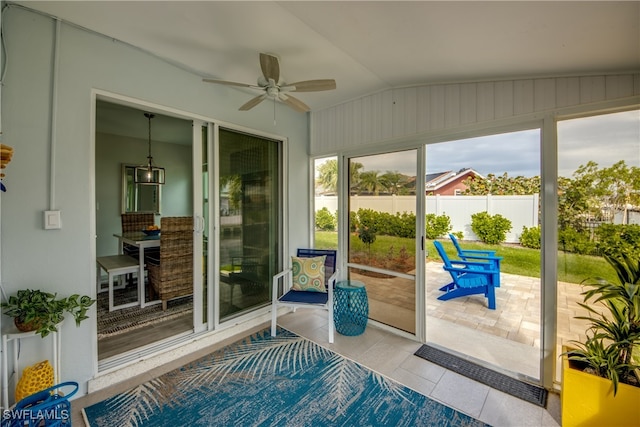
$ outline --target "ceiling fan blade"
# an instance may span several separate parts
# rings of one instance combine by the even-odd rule
[[[299,112],[306,112],[310,111],[310,107],[308,106],[300,100],[294,97],[289,95],[279,94],[279,98],[282,102],[286,104],[295,110]]]
[[[253,98],[239,108],[240,111],[246,111],[254,107],[264,100],[267,96],[266,94],[263,94]]]
[[[258,89],[262,88],[259,86],[242,83],[228,81],[211,79],[203,79],[204,82],[233,86],[246,87]]]
[[[320,79],[318,80],[314,80],[302,81],[294,83],[287,84],[280,89],[293,92],[307,92],[320,91],[331,90],[336,89],[336,84],[335,80],[331,79]]]
[[[271,78],[274,82],[274,84],[278,84],[280,76],[279,59],[276,57],[268,54],[260,53],[260,64],[262,72],[268,82]]]

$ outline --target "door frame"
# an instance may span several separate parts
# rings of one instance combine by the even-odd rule
[[[95,259],[96,251],[96,225],[95,156],[96,104],[98,100],[121,105],[143,111],[147,110],[188,121],[199,126],[193,126],[192,149],[193,199],[194,237],[201,236],[204,225],[202,201],[202,144],[208,143],[209,181],[209,197],[217,187],[219,180],[219,170],[215,160],[218,144],[218,131],[219,127],[250,134],[259,137],[280,141],[281,149],[279,163],[281,184],[279,204],[282,208],[279,235],[282,239],[280,251],[281,255],[286,253],[288,248],[287,226],[288,222],[288,177],[287,168],[288,138],[200,115],[135,98],[99,89],[92,89],[90,102],[92,111],[90,128],[92,185],[91,207],[92,243],[91,251]],[[92,348],[94,372],[109,371],[120,366],[124,366],[133,361],[159,354],[174,343],[199,333],[223,329],[268,313],[270,307],[263,307],[248,312],[221,324],[219,320],[219,312],[217,296],[219,285],[219,260],[217,253],[219,222],[219,201],[216,196],[210,203],[209,229],[211,237],[208,242],[209,255],[207,265],[207,283],[203,283],[201,275],[193,275],[200,279],[194,280],[194,304],[192,329],[168,339],[132,350],[110,358],[106,364],[98,360],[97,332],[93,334]],[[194,271],[199,271],[203,268],[202,257],[202,239],[194,238]],[[205,285],[213,303],[207,305],[207,321],[202,323],[204,306],[203,293]],[[207,141],[203,141],[200,131],[200,126],[208,126]],[[92,274],[93,290],[97,289],[96,275]]]
[[[423,143],[419,145],[411,144],[394,145],[393,149],[385,148],[380,148],[376,150],[368,149],[363,149],[341,152],[338,156],[338,251],[339,255],[338,263],[339,269],[343,272],[341,276],[346,277],[348,273],[348,268],[357,265],[349,263],[349,206],[350,192],[348,186],[349,182],[348,175],[350,158],[360,157],[407,151],[416,151],[416,177],[423,176],[426,166]],[[362,269],[380,272],[402,278],[414,280],[415,300],[415,333],[413,334],[376,322],[377,326],[392,328],[395,332],[409,335],[422,341],[426,340],[426,331],[424,322],[426,307],[424,279],[425,275],[425,263],[419,261],[425,259],[424,235],[425,225],[425,216],[418,213],[425,211],[425,199],[418,196],[424,193],[425,186],[424,179],[416,179],[416,203],[415,207],[416,215],[415,262],[415,274],[411,275],[379,269],[372,267]]]

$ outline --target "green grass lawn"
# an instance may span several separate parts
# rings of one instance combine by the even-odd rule
[[[494,250],[498,256],[504,257],[501,264],[501,272],[532,277],[540,277],[540,251],[513,245],[489,245],[479,242],[460,241],[463,249]],[[558,251],[558,280],[571,283],[579,283],[588,278],[601,277],[617,284],[617,278],[614,271],[603,258],[562,252]],[[397,253],[403,246],[411,257],[415,256],[415,241],[412,239],[387,236],[377,236],[376,240],[371,246],[371,253],[381,257],[391,252]],[[315,236],[316,248],[337,248],[337,232],[330,232],[316,231]],[[368,248],[353,234],[350,240],[352,250],[359,252],[366,252]],[[455,248],[449,239],[442,239],[443,246],[450,258],[457,258]],[[440,261],[432,241],[428,240],[426,246],[428,259]]]

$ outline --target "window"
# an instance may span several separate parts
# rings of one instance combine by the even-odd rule
[[[338,191],[337,187],[338,173],[338,166],[337,157],[329,157],[314,159],[314,213],[313,217],[314,229],[314,248],[321,249],[338,249],[338,244],[337,223]]]

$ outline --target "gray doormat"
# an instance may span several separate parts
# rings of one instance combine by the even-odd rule
[[[498,372],[493,371],[489,369],[469,361],[447,353],[427,345],[423,345],[415,353],[416,356],[439,365],[447,369],[528,402],[535,404],[544,408],[546,407],[548,392],[544,388],[521,381]]]

